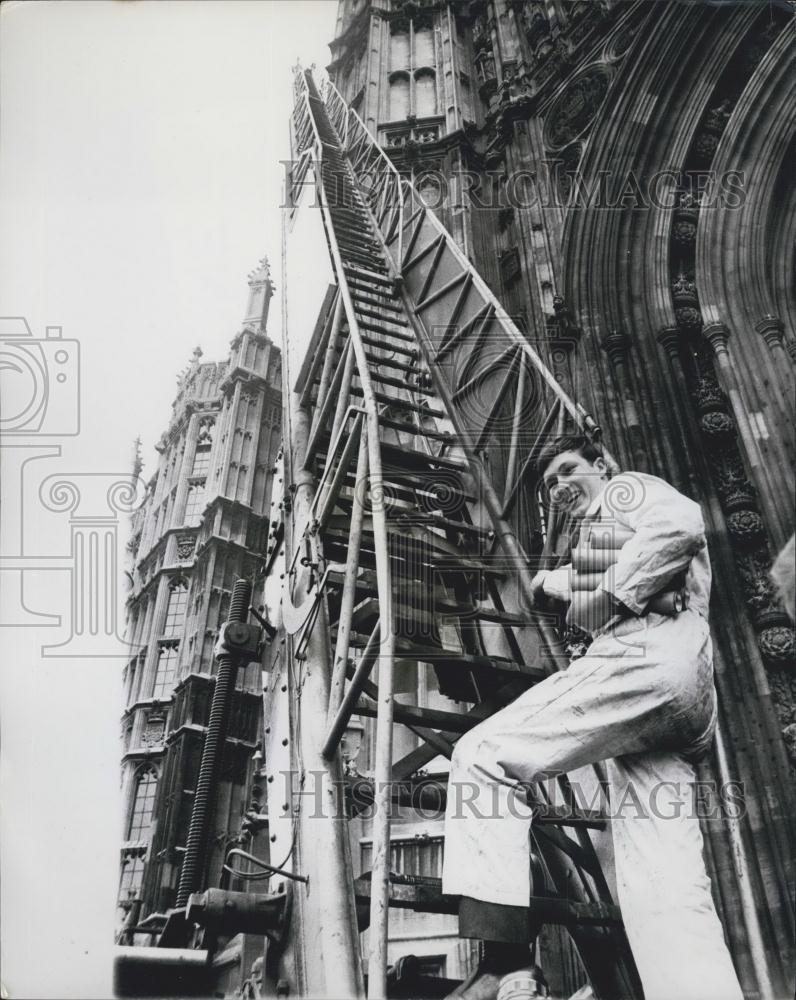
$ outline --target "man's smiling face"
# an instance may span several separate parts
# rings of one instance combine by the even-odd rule
[[[603,458],[599,457],[592,461],[584,457],[579,451],[572,450],[562,452],[554,457],[544,470],[543,479],[552,501],[555,506],[575,516],[583,516],[593,500],[599,495],[608,479],[607,466]]]

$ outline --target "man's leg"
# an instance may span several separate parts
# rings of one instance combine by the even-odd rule
[[[663,753],[645,753],[608,761],[612,806],[612,827],[619,898],[627,933],[648,1000],[744,1000],[714,906],[703,858],[703,839],[692,800],[695,775],[692,765],[679,755]]]
[[[671,695],[666,685],[660,682],[660,666],[642,651],[635,656],[616,643],[616,656],[583,656],[566,671],[550,676],[459,739],[452,757],[446,811],[443,892],[510,906],[526,906],[529,895],[529,856],[528,833],[530,814],[518,785],[611,757],[644,751],[664,737]]]

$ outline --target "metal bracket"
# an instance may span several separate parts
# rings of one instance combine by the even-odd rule
[[[262,636],[262,630],[259,625],[255,625],[239,622],[226,622],[220,626],[217,640],[214,649],[214,658],[223,655],[232,655],[240,661],[247,663],[259,660],[261,652]]]

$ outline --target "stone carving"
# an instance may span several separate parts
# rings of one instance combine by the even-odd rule
[[[793,628],[786,626],[773,626],[762,630],[759,639],[762,653],[768,662],[778,666],[783,666],[792,664],[796,655],[796,634]]]
[[[765,537],[765,530],[764,523],[760,515],[754,511],[748,509],[738,511],[727,516],[726,521],[728,529],[734,540],[740,545],[744,547],[754,546]]]
[[[738,454],[730,452],[723,452],[715,468],[716,485],[725,509],[729,512],[754,506],[756,498],[755,490],[747,478]]]
[[[723,408],[727,403],[726,397],[715,378],[709,378],[703,375],[697,380],[694,394],[700,412],[707,412],[712,409]]]
[[[675,215],[675,221],[672,230],[672,237],[675,242],[685,247],[691,247],[696,243],[697,227],[696,221],[678,214]]]
[[[676,307],[696,307],[698,304],[698,299],[695,280],[681,271],[672,283],[672,296]]]
[[[531,0],[520,7],[520,15],[521,25],[529,45],[534,50],[542,39],[549,35],[550,27],[546,15],[544,3],[537,0]]]
[[[701,328],[703,324],[701,313],[699,309],[690,306],[675,308],[675,314],[678,325],[682,330],[693,332],[698,332]]]
[[[147,717],[141,740],[142,747],[153,747],[162,744],[165,733],[165,716],[161,713],[150,713]]]
[[[706,164],[711,162],[715,154],[719,142],[719,138],[714,132],[704,131],[697,136],[694,146],[694,152],[701,162]]]
[[[177,556],[180,561],[186,561],[191,559],[194,553],[195,545],[195,539],[193,535],[186,535],[177,536]]]
[[[215,424],[215,417],[203,417],[200,421],[197,436],[197,445],[211,444],[213,440],[213,431]]]
[[[548,114],[545,138],[546,144],[552,148],[561,148],[583,133],[593,120],[604,100],[610,84],[611,74],[607,67],[601,65],[588,68],[575,80],[569,85]]]
[[[732,418],[729,414],[719,411],[716,411],[703,415],[700,419],[699,423],[702,430],[707,436],[713,439],[717,439],[725,438],[732,435],[735,430],[735,424]]]
[[[516,247],[510,247],[502,252],[499,258],[499,262],[501,277],[504,284],[509,284],[518,278],[521,273],[521,269],[518,251]]]

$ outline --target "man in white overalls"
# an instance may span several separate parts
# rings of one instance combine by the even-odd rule
[[[475,977],[459,991],[468,1000],[493,1000],[502,976],[528,965],[529,811],[518,808],[522,784],[605,760],[614,802],[640,802],[611,822],[620,907],[647,1000],[743,1000],[715,909],[702,855],[702,836],[693,801],[694,761],[710,747],[717,721],[708,612],[711,574],[700,507],[660,479],[640,472],[611,476],[602,455],[583,438],[561,438],[543,452],[540,467],[552,500],[583,521],[572,562],[580,555],[583,574],[569,566],[536,574],[534,591],[569,602],[567,621],[593,635],[591,647],[565,670],[547,678],[460,738],[452,757],[446,813],[443,893],[461,895],[460,935],[484,939],[484,959]],[[661,614],[649,608],[665,606],[675,580],[685,581],[689,607],[679,613]],[[603,570],[599,546],[610,546],[613,532],[615,562]]]

